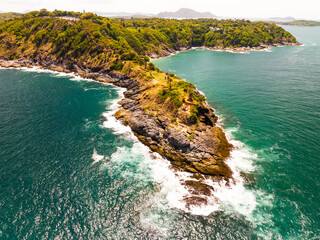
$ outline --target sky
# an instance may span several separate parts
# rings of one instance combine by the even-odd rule
[[[222,17],[241,18],[257,18],[286,17],[290,16],[299,19],[313,19],[320,20],[320,0],[246,0],[0,0],[0,11],[5,12],[12,11],[19,12],[23,12],[27,10],[37,10],[44,8],[51,10],[57,9],[62,10],[85,11],[112,12],[129,12],[152,13],[158,13],[164,11],[175,11],[183,7],[190,8],[201,12],[208,11],[214,14]]]

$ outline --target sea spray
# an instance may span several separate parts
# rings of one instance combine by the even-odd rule
[[[93,161],[94,160],[93,164],[98,162],[104,159],[104,155],[99,155],[96,150],[95,148],[94,148],[92,156]]]
[[[120,121],[116,119],[114,115],[120,108],[118,103],[124,96],[125,89],[119,88],[118,92],[119,98],[112,101],[109,110],[102,114],[106,119],[103,123],[104,127],[112,129],[115,134],[124,135],[133,142],[133,146],[129,149],[128,147],[120,147],[111,157],[111,162],[124,161],[135,159],[149,167],[139,167],[145,170],[149,171],[151,178],[157,183],[161,184],[158,196],[154,198],[154,202],[164,198],[169,206],[175,208],[180,209],[195,215],[200,215],[207,216],[217,211],[224,210],[226,205],[230,206],[236,211],[240,213],[245,214],[250,217],[256,206],[256,200],[254,194],[245,188],[245,184],[244,180],[240,175],[239,166],[243,166],[243,161],[247,165],[246,169],[240,169],[243,171],[253,171],[253,167],[250,160],[256,156],[245,150],[240,143],[232,140],[234,146],[238,145],[232,153],[228,163],[234,173],[234,182],[229,183],[222,181],[218,182],[207,179],[206,184],[212,186],[214,190],[211,196],[200,196],[206,199],[206,204],[187,205],[185,199],[193,196],[184,184],[186,180],[198,181],[193,178],[191,173],[173,170],[169,161],[163,158],[158,153],[152,153],[148,147],[139,142],[129,127],[123,125]],[[136,175],[137,178],[141,178],[141,173],[144,177],[146,173],[140,170],[140,174],[136,173],[123,173],[123,177]]]

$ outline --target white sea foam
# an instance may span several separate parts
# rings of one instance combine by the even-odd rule
[[[112,129],[115,134],[124,134],[132,139],[134,139],[134,135],[131,130],[129,126],[126,126],[122,124],[119,120],[115,118],[114,114],[120,109],[118,102],[120,99],[124,98],[124,95],[123,94],[125,90],[124,88],[118,88],[118,90],[119,98],[113,100],[110,106],[110,109],[102,114],[106,121],[103,122],[103,126],[106,128]]]
[[[245,147],[243,143],[232,138],[232,131],[235,131],[235,129],[226,130],[226,131],[226,135],[228,140],[234,147],[230,157],[226,162],[229,166],[233,173],[233,177],[234,181],[230,183],[230,186],[224,186],[221,184],[214,186],[216,191],[215,195],[222,203],[225,210],[230,211],[235,211],[249,218],[250,218],[257,205],[255,193],[245,188],[245,182],[242,176],[241,177],[241,172],[249,173],[254,171],[255,169],[252,162],[257,156],[256,154],[252,153],[249,149]]]
[[[130,127],[125,126],[118,120],[114,117],[114,113],[119,109],[119,105],[116,103],[120,100],[116,98],[112,103],[109,111],[105,112],[103,115],[106,119],[102,125],[107,128],[112,129],[115,134],[123,134],[127,137],[134,142],[133,146],[130,150],[126,150],[122,148],[118,148],[116,152],[111,157],[111,162],[117,159],[122,159],[122,161],[126,161],[123,159],[128,159],[137,158],[142,161],[150,167],[151,175],[155,182],[160,183],[162,187],[158,194],[164,197],[171,207],[175,207],[181,209],[185,209],[185,204],[183,201],[184,197],[189,194],[186,188],[181,183],[183,179],[191,175],[191,174],[185,172],[177,173],[170,169],[171,163],[166,160],[156,153],[151,153],[149,148],[141,143],[136,137],[131,130]],[[123,98],[124,89],[119,89],[118,91],[120,99]],[[157,197],[155,197],[154,201],[157,201]],[[125,157],[121,156],[125,153]]]
[[[126,177],[130,176],[142,179],[146,177],[146,171],[150,172],[149,181],[151,177],[156,182],[161,184],[161,190],[153,200],[160,203],[164,197],[171,207],[175,207],[180,209],[184,209],[184,204],[182,201],[184,197],[188,192],[186,188],[181,183],[179,177],[176,176],[175,172],[171,170],[169,161],[162,158],[159,154],[150,152],[150,149],[139,141],[133,133],[130,128],[123,125],[112,115],[119,109],[119,105],[116,103],[120,100],[116,98],[111,105],[110,110],[102,115],[107,119],[103,124],[104,127],[112,129],[115,134],[124,134],[129,140],[133,141],[133,145],[131,148],[125,147],[118,147],[116,152],[112,154],[110,162],[108,164],[114,163],[118,161],[124,162],[128,161],[132,162],[139,161],[141,166],[138,167],[143,169],[143,171],[125,172],[122,175]],[[124,89],[120,89],[118,92],[121,100],[123,96]],[[147,165],[148,170],[144,169]],[[157,198],[162,195],[162,198]]]
[[[88,78],[81,77],[81,76],[76,73],[71,72],[71,73],[60,72],[48,69],[44,69],[36,66],[30,67],[32,68],[27,67],[13,68],[28,72],[48,73],[52,74],[56,77],[67,77],[72,81],[81,81],[92,82],[96,82],[95,80]],[[104,84],[106,84],[105,82]]]
[[[227,161],[233,173],[233,180],[229,183],[224,181],[216,182],[208,179],[204,182],[213,187],[212,196],[200,196],[206,200],[206,204],[187,206],[185,199],[194,196],[188,190],[184,184],[186,180],[195,180],[189,172],[178,172],[172,169],[169,161],[163,158],[157,153],[151,153],[149,148],[140,142],[128,126],[124,126],[114,115],[120,106],[117,102],[123,98],[125,89],[118,88],[119,98],[114,100],[108,110],[103,115],[106,119],[103,123],[103,127],[112,129],[114,133],[123,135],[133,142],[133,147],[118,147],[116,152],[111,156],[109,161],[104,164],[123,164],[136,162],[137,167],[131,171],[127,170],[122,173],[123,177],[130,177],[137,178],[143,181],[153,181],[160,186],[159,191],[146,201],[156,205],[159,211],[170,211],[167,209],[179,209],[194,215],[201,215],[206,216],[218,211],[222,210],[228,213],[237,213],[241,214],[254,223],[269,220],[266,218],[259,220],[253,216],[254,211],[258,204],[266,205],[270,204],[272,197],[261,192],[249,190],[245,187],[246,183],[240,172],[250,173],[256,170],[252,163],[258,156],[241,142],[234,139],[232,133],[238,130],[237,128],[229,129],[225,130],[228,141],[235,147]],[[141,216],[141,222],[155,221],[159,220],[156,213],[144,212]],[[169,227],[159,224],[160,232],[165,232],[164,228]],[[222,127],[223,119],[219,118],[218,124]],[[108,169],[114,169],[111,165]]]
[[[266,47],[268,48],[259,49],[261,50],[255,49],[251,49],[247,51],[258,52],[273,52],[272,48],[270,47]]]
[[[102,126],[113,130],[115,134],[123,134],[134,142],[132,148],[123,147],[119,147],[115,153],[111,155],[111,160],[108,164],[119,161],[140,161],[142,165],[140,168],[144,171],[124,172],[123,175],[126,176],[136,177],[142,179],[146,177],[146,172],[149,168],[150,177],[156,182],[161,185],[159,192],[154,196],[152,201],[157,203],[159,207],[163,207],[165,202],[172,208],[177,208],[195,215],[209,215],[214,212],[222,210],[235,211],[249,217],[255,209],[257,204],[255,196],[253,192],[246,189],[244,180],[240,175],[240,171],[248,172],[253,171],[252,160],[256,155],[251,153],[241,142],[232,139],[232,133],[235,129],[227,131],[227,138],[235,147],[231,154],[231,156],[227,163],[233,171],[234,182],[227,184],[225,181],[217,182],[210,180],[206,180],[206,184],[212,186],[214,190],[211,196],[200,196],[206,199],[207,203],[200,205],[192,205],[187,207],[185,199],[193,196],[183,183],[187,180],[196,180],[191,178],[192,174],[187,172],[177,172],[171,169],[171,163],[156,153],[151,153],[148,147],[139,142],[129,127],[122,125],[121,122],[114,117],[114,113],[120,108],[117,103],[119,99],[113,101],[109,110],[102,115],[106,118]],[[118,89],[120,100],[123,96],[124,89]]]
[[[94,148],[92,156],[93,161],[94,160],[93,164],[94,164],[104,159],[104,155],[99,155],[96,150],[95,148]]]

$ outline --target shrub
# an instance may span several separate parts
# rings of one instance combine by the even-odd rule
[[[198,115],[197,117],[198,113],[198,108],[201,106],[196,105],[192,106],[192,107],[190,111],[190,118],[189,118],[191,123],[196,124],[200,123],[199,122]]]
[[[173,122],[176,122],[178,120],[176,119],[178,118],[174,117],[170,119],[172,123]]]
[[[148,67],[150,70],[154,70],[153,71],[157,69],[155,65],[154,64],[150,62],[149,64],[148,62]]]
[[[162,89],[158,95],[160,98],[165,99],[170,98],[171,102],[173,103],[176,110],[182,105],[181,97],[181,93],[177,90],[169,91],[169,89],[165,88],[163,89]]]
[[[127,52],[126,52],[121,55],[121,59],[126,60],[132,60],[136,58],[137,56],[137,54],[135,52],[131,51]]]
[[[116,62],[115,62],[110,65],[110,69],[113,70],[119,70],[119,71],[123,68],[124,64],[122,62],[118,61]]]
[[[195,113],[191,113],[190,116],[190,122],[194,124],[198,124],[199,122],[199,120],[196,114]]]

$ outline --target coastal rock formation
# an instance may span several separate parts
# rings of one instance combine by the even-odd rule
[[[149,117],[137,104],[135,100],[126,98],[120,102],[123,108],[117,113],[116,117],[122,120],[124,124],[129,125],[138,137],[140,141],[149,146],[152,150],[157,152],[171,161],[175,166],[194,173],[201,173],[207,175],[229,177],[231,176],[231,170],[223,161],[229,154],[231,146],[227,141],[224,134],[220,128],[216,126],[211,126],[204,123],[200,123],[198,128],[192,134],[192,140],[187,136],[191,136],[188,126],[183,124],[170,127],[168,119],[162,118],[157,118]]]
[[[116,114],[116,118],[120,119],[124,124],[130,126],[132,130],[141,142],[148,146],[154,151],[171,161],[176,168],[194,173],[199,173],[210,176],[218,176],[227,180],[232,174],[230,168],[225,164],[224,160],[229,156],[232,145],[229,144],[221,128],[216,125],[217,118],[213,110],[207,105],[203,106],[199,116],[200,121],[196,127],[192,128],[185,119],[174,125],[166,116],[150,116],[140,106],[141,97],[143,93],[140,82],[134,79],[129,79],[123,74],[114,72],[104,73],[94,73],[76,66],[72,70],[81,76],[94,79],[98,81],[111,83],[117,86],[126,88],[125,98],[120,101],[121,108]],[[35,62],[30,60],[23,59],[10,61],[0,60],[0,66],[5,67],[29,67],[38,66],[44,68],[62,72],[71,72],[66,65],[58,65],[51,62]]]

